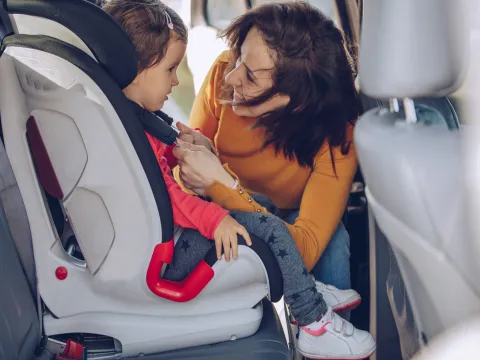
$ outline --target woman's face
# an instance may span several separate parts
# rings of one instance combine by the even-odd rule
[[[225,76],[225,82],[234,88],[233,99],[236,102],[248,101],[260,95],[273,86],[274,62],[275,53],[267,47],[260,32],[254,27],[248,33],[241,47],[240,56],[237,60],[235,68]],[[257,117],[267,112],[286,105],[290,99],[286,96],[276,95],[262,104],[254,106],[245,106],[239,105],[233,106],[234,113],[240,116],[251,117]]]

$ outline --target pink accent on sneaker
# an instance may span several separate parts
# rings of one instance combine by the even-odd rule
[[[369,358],[375,351],[372,351],[368,356],[355,359],[353,359],[354,360],[365,360]],[[336,359],[331,358],[331,359],[329,357],[329,360],[348,360],[352,360],[352,359],[353,358],[347,359],[343,358],[345,359],[335,358]],[[314,358],[310,357],[307,359],[312,360],[323,360],[326,358],[320,359],[322,358]]]
[[[350,311],[354,310],[355,309],[360,305],[362,300],[360,299],[358,299],[352,302],[336,308],[333,308],[333,311],[340,314]],[[293,318],[290,323],[291,323],[291,325],[297,326],[298,324],[298,322]]]
[[[328,322],[318,329],[314,330],[310,329],[307,327],[303,327],[303,330],[307,333],[313,336],[320,336],[326,333],[327,331],[326,326],[329,324],[331,324],[331,322]]]
[[[355,309],[361,304],[361,299],[358,299],[353,302],[349,303],[339,307],[333,308],[333,311],[337,313],[342,313],[354,310]]]

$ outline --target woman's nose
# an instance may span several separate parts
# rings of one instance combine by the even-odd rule
[[[241,87],[242,84],[240,71],[240,67],[237,67],[235,68],[225,76],[225,81],[228,85],[236,87]]]

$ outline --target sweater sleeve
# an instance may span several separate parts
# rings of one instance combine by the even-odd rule
[[[344,156],[339,149],[334,148],[333,153],[335,161],[336,175],[334,171],[328,147],[317,156],[312,173],[307,183],[302,197],[299,216],[293,225],[286,224],[309,271],[315,266],[335,231],[343,215],[353,179],[357,168],[357,160],[355,150],[352,143],[350,151]],[[216,203],[229,210],[257,212],[268,212],[252,198],[241,185],[236,190],[232,190],[220,183],[214,182],[206,191],[205,195],[211,198]],[[236,176],[226,167],[232,176]]]
[[[318,261],[327,246],[343,216],[350,192],[352,182],[358,165],[355,151],[353,145],[348,154],[342,155],[339,149],[334,149],[336,175],[333,169],[330,152],[326,151],[318,157],[313,171],[308,181],[303,194],[300,207],[300,214],[293,225],[287,224],[302,257],[308,270],[312,269]]]

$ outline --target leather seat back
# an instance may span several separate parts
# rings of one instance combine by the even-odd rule
[[[475,280],[479,275],[478,256],[467,231],[466,194],[463,178],[461,132],[450,128],[440,121],[435,120],[441,113],[429,110],[428,122],[420,110],[416,123],[411,113],[392,113],[387,109],[375,108],[364,114],[356,125],[355,140],[361,167],[367,186],[366,193],[376,221],[392,247],[407,289],[421,343],[461,321],[480,309],[480,287]],[[388,1],[366,0],[360,59],[360,78],[362,91],[369,96],[377,99],[440,97],[450,94],[461,84],[465,68],[466,29],[457,23],[463,9],[460,4],[447,1]]]

